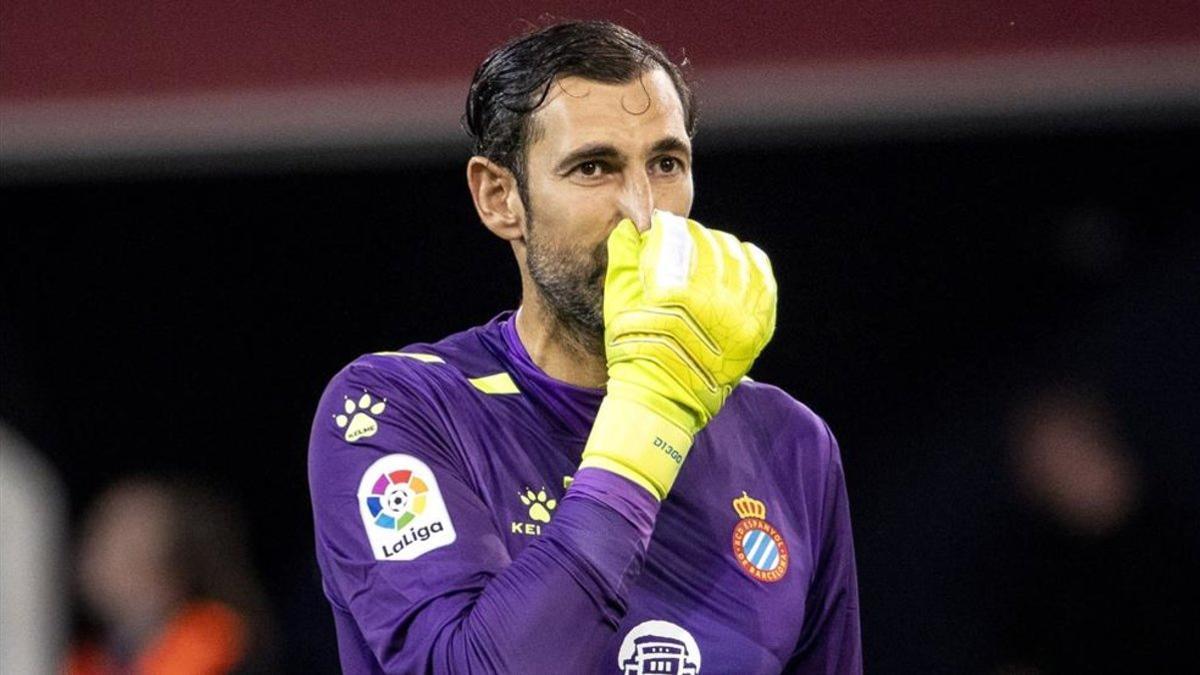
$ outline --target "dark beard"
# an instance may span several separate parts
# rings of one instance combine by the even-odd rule
[[[607,244],[603,241],[590,251],[582,248],[569,246],[559,249],[548,247],[535,235],[531,224],[527,238],[527,263],[530,276],[548,309],[584,351],[596,355],[604,355],[603,284],[607,266]]]

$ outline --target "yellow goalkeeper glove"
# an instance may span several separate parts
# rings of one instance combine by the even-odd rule
[[[777,289],[768,257],[754,245],[742,243],[730,234],[705,228],[697,222],[663,211],[654,211],[651,229],[641,234],[631,220],[623,220],[607,239],[608,263],[604,294],[605,344],[609,379],[607,390],[584,451],[580,468],[600,467],[639,483],[660,500],[666,497],[698,431],[710,421],[771,338],[775,326]]]

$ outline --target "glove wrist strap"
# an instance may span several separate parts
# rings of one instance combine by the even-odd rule
[[[661,501],[668,493],[693,442],[693,436],[678,425],[656,412],[636,402],[610,395],[602,403],[584,451],[580,468],[601,468],[622,476],[640,485]]]

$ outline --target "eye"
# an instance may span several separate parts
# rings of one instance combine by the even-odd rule
[[[606,163],[596,160],[590,160],[581,163],[575,167],[574,171],[585,177],[595,177],[601,175],[603,169],[607,168]]]
[[[675,157],[667,156],[657,159],[657,170],[665,174],[676,173],[682,171],[682,162]]]

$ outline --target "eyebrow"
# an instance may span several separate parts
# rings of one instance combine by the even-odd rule
[[[615,160],[622,156],[615,146],[607,143],[599,142],[584,145],[572,151],[555,166],[555,172],[562,172],[583,161],[604,159]],[[651,154],[659,154],[669,152],[678,152],[686,156],[690,162],[691,155],[690,146],[681,139],[675,136],[666,136],[656,142],[650,149]]]

